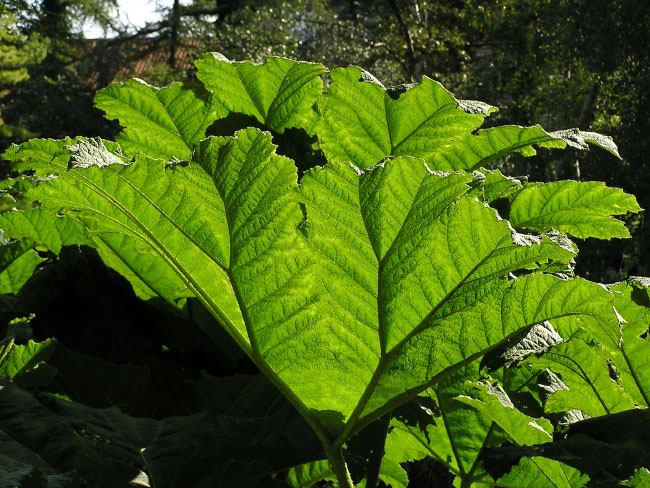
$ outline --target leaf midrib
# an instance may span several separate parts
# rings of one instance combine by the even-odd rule
[[[392,358],[397,355],[400,351],[413,337],[421,332],[428,327],[427,323],[437,311],[453,297],[457,290],[469,282],[469,279],[484,262],[491,257],[493,253],[504,248],[502,247],[494,247],[480,262],[476,264],[454,288],[433,308],[431,312],[421,320],[419,324],[396,345],[389,351],[383,353],[375,371],[367,387],[349,418],[343,431],[338,439],[343,439],[343,433],[349,433],[354,430],[367,403],[371,397],[383,374],[384,370]],[[433,379],[420,387],[415,388],[412,395],[405,394],[410,397],[416,395],[435,381]],[[557,316],[560,317],[574,315],[586,315],[583,313],[567,313]],[[474,358],[484,354],[485,351],[481,351],[470,357]],[[369,417],[372,413],[363,417],[362,421]],[[467,364],[468,360],[461,362],[462,365]],[[496,344],[492,346],[496,348]],[[379,408],[376,412],[380,412]]]
[[[570,364],[559,362],[564,368],[566,368],[582,378],[588,386],[594,393],[598,401],[608,416],[612,412],[605,402],[595,384],[587,373],[576,360],[564,354],[556,352],[552,352],[549,359],[553,360],[554,355],[565,359]]]
[[[176,122],[169,111],[167,107],[165,107],[158,95],[159,91],[152,97],[156,101],[159,106],[163,109],[176,132],[175,132],[170,128],[165,126],[159,122],[148,116],[145,116],[148,121],[152,122],[155,126],[172,135],[179,140],[190,150],[191,149],[182,135]],[[119,102],[120,104],[129,108],[129,110],[137,114],[138,118],[144,115],[143,113],[121,99],[111,95],[110,97],[114,100]],[[119,119],[121,123],[124,118],[118,115],[114,119]],[[181,94],[177,94],[174,99],[175,101]],[[124,131],[131,132],[128,127]],[[137,129],[137,124],[135,124],[134,129]],[[124,87],[127,84],[123,84]]]
[[[456,292],[475,271],[494,251],[493,249],[483,260],[474,266],[458,284],[434,307],[432,311],[423,318],[418,325],[395,346],[389,351],[382,350],[380,359],[376,369],[372,376],[370,381],[350,416],[343,431],[345,433],[348,429],[348,425],[352,429],[359,418],[384,373],[384,370],[394,356],[398,354],[402,347],[406,345],[410,339],[419,333],[424,329],[426,321],[447,302],[450,297]],[[385,254],[383,259],[379,260],[378,273],[378,282],[381,283],[381,276],[379,272],[383,265],[384,260],[395,242],[394,240],[389,249]],[[383,317],[379,314],[380,333],[384,331],[381,326],[383,322]],[[408,215],[405,219],[400,231],[408,218]],[[376,309],[380,310],[379,305]],[[385,337],[383,341],[385,344]]]
[[[621,351],[625,360],[631,375],[635,382],[637,387],[643,398],[646,403],[646,405],[650,407],[650,399],[644,388],[642,383],[639,379],[638,375],[636,373],[636,369],[632,365],[629,358],[624,346],[623,341],[619,348]]]
[[[452,106],[455,102],[450,102],[437,108],[432,114],[428,116],[415,127],[412,131],[405,135],[403,139],[394,146],[392,144],[392,137],[390,133],[390,126],[388,123],[388,113],[389,112],[385,111],[386,122],[388,129],[389,134],[389,138],[391,141],[391,155],[395,155],[395,151],[404,143],[410,138],[420,129],[433,118],[438,115],[440,111],[447,107]],[[389,98],[388,94],[384,94],[384,96]]]
[[[212,299],[208,293],[202,288],[184,267],[169,251],[146,225],[116,199],[88,178],[82,175],[79,170],[70,170],[67,174],[116,207],[149,237],[154,245],[150,244],[153,250],[159,254],[176,272],[197,297],[201,301],[218,315],[225,327],[231,331],[231,335],[242,349],[250,356],[252,352],[251,348],[232,321]],[[125,182],[138,194],[144,197],[148,202],[153,203],[139,189],[117,172],[112,173]],[[160,212],[174,227],[179,228],[164,212]],[[219,264],[213,257],[206,253],[218,266]],[[193,242],[192,238],[186,236]],[[160,209],[156,205],[154,208]],[[206,251],[200,248],[202,252]]]
[[[317,435],[325,447],[331,445],[331,437],[319,420],[314,416],[312,412],[296,394],[272,368],[265,360],[260,350],[255,331],[244,300],[232,270],[232,258],[234,246],[233,240],[234,236],[233,227],[231,220],[230,213],[226,211],[226,219],[229,238],[230,260],[226,272],[236,298],[242,317],[250,343],[249,356],[258,367],[264,374],[283,394],[294,406],[301,414]],[[219,186],[215,184],[217,191],[225,206],[226,205],[227,197]]]
[[[545,142],[556,141],[564,141],[558,137],[557,138],[550,136],[540,136],[532,139],[526,142],[521,142],[509,145],[510,146],[487,157],[482,158],[470,168],[466,170],[471,170],[482,165],[488,165],[494,161],[519,150],[529,146],[541,144]],[[488,137],[488,142],[493,149],[494,146]],[[469,144],[466,145],[476,154]]]

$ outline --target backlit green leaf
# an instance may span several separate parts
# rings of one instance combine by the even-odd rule
[[[66,168],[69,161],[69,151],[65,149],[65,146],[75,143],[78,139],[65,138],[61,140],[43,139],[32,139],[20,145],[13,145],[3,154],[3,158],[10,161],[12,170],[20,172],[27,171],[32,171],[38,177],[47,177],[56,172],[54,168]]]
[[[0,352],[4,353],[0,358],[0,379],[17,379],[16,377],[21,374],[25,375],[35,368],[38,368],[39,363],[47,359],[52,352],[55,342],[50,339],[39,343],[29,340],[25,345],[19,345],[12,343],[0,347]]]
[[[511,441],[519,445],[541,444],[552,440],[553,427],[547,419],[543,418],[535,419],[517,410],[505,391],[497,384],[487,384],[483,382],[478,382],[471,385],[473,389],[470,395],[458,395],[455,400],[472,407],[479,412],[488,417],[506,433]]]
[[[511,153],[519,153],[525,156],[534,156],[536,152],[533,146],[563,148],[567,145],[561,137],[545,131],[538,125],[533,127],[503,126],[479,131],[476,135],[468,134],[437,152],[431,158],[431,168],[439,170],[474,169],[481,167],[486,167],[498,159]]]
[[[48,171],[59,176],[31,190],[29,196],[44,203],[39,212],[62,212],[85,229],[95,246],[103,245],[152,291],[172,303],[184,293],[193,293],[219,318],[236,341],[316,425],[337,436],[373,420],[390,404],[404,401],[451,371],[481,355],[522,328],[568,314],[612,314],[610,293],[584,281],[567,282],[539,273],[512,280],[507,277],[511,271],[534,268],[546,261],[567,262],[574,254],[547,237],[518,234],[490,208],[466,195],[472,176],[465,173],[430,173],[420,158],[395,158],[364,172],[340,162],[307,172],[298,187],[294,163],[277,155],[268,135],[249,128],[233,138],[211,138],[200,144],[196,157],[205,170],[193,163],[186,166],[138,157],[134,163],[71,168],[62,155],[53,158]]]
[[[16,294],[33,274],[37,266],[45,260],[33,248],[33,244],[28,241],[14,241],[4,238],[0,233],[0,294]]]
[[[309,424],[319,437],[336,481],[349,488],[351,481],[340,452],[353,436],[407,402],[426,402],[430,420],[421,425],[394,418],[379,478],[398,487],[408,482],[400,462],[428,455],[446,464],[464,485],[496,483],[481,461],[487,447],[503,443],[549,445],[551,430],[549,422],[518,411],[509,393],[527,393],[547,364],[563,366],[567,383],[557,379],[546,410],[574,411],[575,393],[589,394],[593,413],[648,403],[647,353],[647,290],[643,284],[609,288],[572,276],[577,247],[563,233],[581,237],[625,237],[628,231],[613,215],[640,211],[634,197],[600,183],[567,181],[542,185],[481,168],[512,152],[533,156],[536,147],[585,147],[592,142],[618,154],[608,138],[573,130],[549,133],[538,127],[505,126],[475,132],[494,108],[479,102],[457,100],[439,84],[425,77],[420,84],[388,90],[361,68],[334,69],[328,89],[323,93],[323,66],[272,57],[261,65],[234,63],[210,53],[197,63],[205,88],[179,83],[160,90],[135,80],[103,89],[96,104],[125,127],[115,143],[96,140],[29,141],[4,153],[15,171],[34,171],[33,182],[19,191],[2,185],[6,200],[0,226],[27,254],[45,250],[57,255],[66,244],[94,246],[105,263],[127,278],[140,298],[160,298],[178,308],[195,296]],[[479,375],[479,359],[507,343],[513,353],[493,371],[512,392]],[[513,484],[565,468],[552,463],[544,468],[529,459],[505,476]],[[329,476],[325,462],[294,469],[289,476],[299,487]],[[230,137],[207,137],[249,118],[272,133],[249,127]],[[284,154],[321,162],[320,148],[328,162],[298,175],[296,164]],[[501,367],[557,346],[539,361],[530,358],[519,376]],[[287,148],[288,128],[303,129],[313,139],[298,138]],[[205,334],[215,342],[221,340],[212,321],[201,321]],[[570,368],[583,359],[592,362],[582,376]],[[574,385],[570,400],[563,401],[561,385]],[[165,452],[146,459],[164,467]],[[603,360],[613,384],[604,386]],[[26,206],[13,207],[17,194]],[[8,251],[6,263],[19,260]],[[535,235],[515,231],[529,228]]]
[[[320,96],[324,85],[320,77],[326,70],[319,64],[299,62],[281,58],[267,58],[263,64],[257,65],[250,62],[231,62],[218,53],[208,53],[195,63],[198,69],[197,77],[204,83],[206,87],[228,111],[252,116],[271,130],[281,133],[286,129],[294,127],[305,128],[310,133],[316,115],[312,107]]]
[[[322,480],[327,480],[334,481],[335,479],[333,472],[328,461],[326,460],[322,460],[294,467],[290,469],[286,480],[287,484],[293,488],[307,488],[312,486]]]
[[[542,232],[554,229],[580,238],[593,237],[608,239],[615,237],[629,237],[629,233],[623,222],[611,216],[640,210],[635,198],[619,189],[606,187],[602,182],[578,182],[569,180],[551,183],[540,186],[529,186],[517,193],[511,203],[509,219],[513,226],[531,229]]]
[[[645,468],[640,468],[635,472],[634,476],[624,482],[623,482],[622,486],[625,486],[637,488],[646,488],[650,487],[650,471]]]
[[[352,67],[331,71],[332,83],[323,96],[318,106],[322,119],[317,131],[322,149],[330,162],[349,161],[361,168],[371,167],[386,157],[404,155],[420,157],[428,162],[438,150],[480,126],[484,118],[482,114],[468,113],[459,106],[460,102],[438,83],[424,76],[421,84],[415,85],[395,99],[373,78],[360,68]]]
[[[585,342],[584,337],[577,336],[555,348],[538,359],[532,359],[533,366],[541,369],[547,368],[559,375],[565,387],[555,392],[547,399],[545,407],[547,412],[566,412],[574,409],[578,409],[592,417],[629,409],[635,406],[634,397],[619,384],[611,375],[615,367],[604,350],[596,344]]]
[[[206,130],[213,121],[226,115],[224,109],[214,102],[212,97],[203,87],[180,83],[176,83],[161,89],[151,86],[140,80],[135,79],[122,83],[116,83],[96,92],[95,105],[106,112],[107,119],[118,119],[124,129],[117,139],[125,154],[130,157],[140,152],[154,158],[170,159],[175,158],[186,160],[190,157],[191,151],[198,141],[204,138]]]
[[[572,467],[554,460],[547,459],[542,457],[533,457],[529,458],[523,458],[519,464],[513,467],[509,473],[498,479],[497,483],[499,487],[508,488],[581,488],[589,481],[589,477]]]
[[[207,289],[213,287],[223,309],[238,316],[239,310],[232,307],[234,295],[217,293],[219,278],[224,279],[222,264],[228,257],[221,225],[225,219],[224,210],[212,181],[201,168],[194,166],[188,168],[142,157],[130,165],[114,164],[101,169],[96,167],[68,169],[71,154],[46,141],[39,154],[49,149],[55,155],[48,164],[45,159],[38,163],[42,171],[59,175],[46,184],[41,184],[29,193],[30,198],[44,202],[41,209],[27,212],[12,212],[3,214],[1,224],[11,236],[21,236],[58,253],[61,245],[75,243],[92,245],[97,248],[105,262],[127,277],[142,297],[160,296],[172,304],[182,297],[191,295],[197,279],[205,281]],[[200,212],[195,211],[204,206],[204,202],[212,202]],[[67,217],[56,218],[63,211]]]
[[[587,326],[582,329],[588,333],[575,332],[572,339],[532,362],[537,367],[547,367],[559,375],[567,389],[561,388],[547,400],[546,409],[553,412],[565,412],[578,409],[594,417],[640,407],[650,407],[650,379],[647,366],[650,360],[650,345],[647,340],[647,331],[650,324],[650,304],[647,288],[639,283],[632,281],[613,287],[617,312],[621,314],[620,322],[602,323],[598,326]]]
[[[472,183],[473,193],[483,200],[490,203],[497,199],[508,197],[521,189],[526,180],[525,178],[516,178],[505,176],[498,170],[491,171],[484,169],[480,169],[482,170],[473,172],[474,179]]]

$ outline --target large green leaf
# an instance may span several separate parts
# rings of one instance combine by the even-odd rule
[[[476,135],[468,134],[460,139],[453,142],[432,155],[431,161],[432,167],[438,170],[475,169],[481,167],[486,167],[496,160],[511,153],[516,152],[526,156],[532,156],[536,154],[533,145],[548,147],[564,148],[567,144],[561,137],[547,132],[538,125],[533,127],[503,126],[479,131]]]
[[[496,109],[488,106],[480,106],[481,113],[469,113],[464,110],[465,105],[456,99],[438,83],[424,76],[421,83],[393,98],[378,81],[360,68],[352,67],[331,71],[332,83],[323,95],[318,107],[322,118],[317,130],[322,149],[330,162],[349,161],[361,168],[371,167],[386,157],[404,155],[420,157],[428,162],[438,150],[480,126],[486,114]]]
[[[221,302],[221,309],[238,315],[233,295],[220,293],[219,277],[224,277],[222,266],[228,252],[220,224],[225,218],[224,210],[212,181],[201,168],[194,165],[188,168],[142,157],[133,164],[112,164],[101,170],[97,166],[85,168],[87,152],[83,148],[95,143],[83,141],[70,147],[75,153],[72,158],[69,150],[61,149],[65,142],[44,141],[37,147],[38,141],[27,144],[26,156],[41,173],[56,173],[59,177],[38,186],[27,195],[44,203],[38,211],[4,213],[1,217],[0,227],[4,227],[10,235],[28,239],[55,252],[60,250],[61,245],[86,244],[97,248],[104,261],[130,280],[138,294],[143,297],[160,296],[172,304],[180,298],[191,295],[197,279],[205,282],[204,299],[212,300],[210,293]],[[56,218],[64,209],[68,210],[64,218]],[[13,157],[21,158],[20,149]]]
[[[615,376],[616,367],[611,364],[611,359],[601,346],[591,341],[587,343],[584,337],[575,336],[567,342],[557,346],[551,351],[538,358],[530,360],[533,366],[541,369],[548,368],[560,377],[564,386],[552,394],[545,403],[545,410],[550,413],[565,412],[577,409],[593,417],[628,409],[635,407],[635,397],[620,384],[620,378],[616,381]]]
[[[497,220],[494,212],[471,199],[462,199],[470,175],[456,174],[444,175],[427,173],[418,159],[398,158],[361,174],[342,162],[308,172],[301,181],[301,190],[307,210],[309,244],[316,248],[326,269],[318,277],[328,289],[325,298],[330,304],[322,312],[356,334],[370,351],[364,356],[372,360],[367,366],[369,373],[376,366],[363,400],[356,408],[355,414],[368,413],[386,403],[387,399],[417,388],[447,368],[465,362],[483,346],[487,349],[527,322],[512,324],[500,309],[516,310],[507,303],[521,291],[542,297],[545,292],[524,285],[537,283],[535,275],[516,284],[502,279],[509,270],[534,266],[541,259],[566,259],[571,254],[545,238],[535,242],[512,232],[505,222]],[[470,322],[482,329],[465,330],[464,325]],[[344,308],[355,311],[354,315],[342,314]],[[379,338],[372,337],[372,330],[378,331]],[[488,317],[495,317],[495,323],[490,325]],[[542,288],[554,285],[546,281]]]
[[[33,244],[28,241],[20,241],[5,239],[0,232],[0,294],[16,294],[33,274],[37,266],[45,260],[33,248]]]
[[[647,367],[650,361],[650,345],[647,339],[647,332],[650,325],[650,301],[646,282],[631,281],[613,287],[617,310],[622,316],[619,323],[602,323],[596,327],[587,326],[584,331],[574,331],[572,339],[531,362],[536,368],[548,368],[561,377],[564,386],[553,393],[545,404],[548,412],[566,412],[577,409],[593,417],[609,414],[639,407],[650,407],[650,374]]]
[[[586,485],[589,480],[588,476],[583,474],[578,470],[572,467],[553,460],[540,457],[533,457],[529,458],[523,458],[519,464],[513,467],[511,471],[497,480],[498,487],[509,488],[580,488]]]
[[[219,105],[215,103],[212,96],[202,87],[189,84],[175,83],[161,89],[151,86],[140,80],[135,79],[122,83],[115,83],[97,92],[94,105],[105,111],[108,119],[118,119],[125,130],[118,136],[117,141],[126,155],[131,157],[140,152],[152,157],[168,160],[172,158],[189,159],[191,151],[198,141],[204,138],[207,127],[218,118],[226,116],[227,112]]]
[[[526,415],[515,408],[507,394],[498,384],[471,380],[478,377],[478,363],[475,362],[430,389],[418,399],[420,411],[400,415],[405,409],[399,410],[397,418],[392,421],[393,430],[387,438],[387,452],[401,450],[405,459],[416,459],[431,457],[447,466],[463,486],[495,486],[494,481],[482,464],[480,456],[485,449],[507,441],[516,445],[532,445],[551,441],[552,428],[547,419],[536,419]]]
[[[298,187],[294,162],[276,155],[269,135],[248,128],[233,138],[211,138],[200,144],[196,157],[205,170],[191,162],[188,167],[140,157],[130,164],[115,162],[100,169],[88,157],[92,143],[81,141],[69,148],[74,153],[66,165],[63,155],[52,159],[49,171],[59,175],[30,191],[29,196],[44,203],[41,212],[62,212],[89,231],[94,246],[97,238],[149,288],[171,302],[185,293],[195,293],[257,364],[296,405],[322,435],[348,436],[395,404],[401,403],[523,328],[557,317],[604,316],[614,320],[611,294],[596,285],[578,280],[567,282],[537,272],[513,281],[507,277],[511,271],[535,269],[540,262],[566,262],[575,255],[546,236],[531,237],[517,233],[491,209],[467,195],[472,176],[464,173],[430,173],[421,159],[403,157],[387,161],[364,172],[340,162],[307,172]]]
[[[228,111],[252,116],[271,130],[281,133],[288,128],[302,128],[311,133],[316,116],[313,106],[321,95],[323,84],[320,77],[326,70],[319,64],[299,62],[281,58],[267,58],[263,64],[257,65],[250,62],[231,62],[218,53],[208,53],[195,63],[198,69],[197,76],[214,96]]]
[[[75,143],[78,139],[65,138],[61,140],[43,139],[32,139],[19,145],[14,145],[2,154],[3,159],[10,161],[12,170],[20,172],[28,171],[33,172],[36,177],[48,177],[58,169],[67,168],[70,156],[69,151],[65,149],[66,146]]]
[[[438,170],[474,169],[488,166],[498,159],[512,153],[518,153],[528,157],[536,154],[535,146],[550,148],[564,148],[568,145],[582,149],[588,149],[587,142],[601,146],[618,156],[617,148],[611,140],[598,134],[583,132],[576,129],[567,131],[546,132],[540,125],[530,127],[512,126],[502,126],[479,131],[477,134],[469,134],[444,147],[439,151],[433,154],[431,160],[431,168]]]
[[[328,90],[322,94],[322,66],[274,58],[259,66],[207,55],[198,63],[199,77],[210,91],[180,83],[160,90],[136,81],[116,85],[98,94],[97,105],[126,126],[116,144],[99,140],[32,141],[5,153],[16,171],[34,170],[39,184],[23,191],[29,210],[13,210],[0,215],[0,228],[30,250],[61,251],[62,246],[83,244],[96,248],[104,261],[127,278],[141,298],[159,297],[180,308],[187,297],[196,297],[317,432],[337,480],[348,486],[351,482],[338,452],[354,434],[425,391],[433,391],[444,421],[436,424],[436,445],[424,444],[408,453],[433,452],[466,482],[495,483],[478,456],[488,446],[507,440],[519,445],[548,441],[549,425],[516,412],[504,391],[464,380],[477,378],[477,359],[534,328],[550,322],[563,338],[589,334],[621,370],[621,384],[635,385],[634,399],[646,397],[645,375],[637,371],[648,357],[641,326],[627,327],[622,320],[640,314],[622,289],[610,290],[581,279],[569,279],[575,246],[557,231],[580,236],[625,236],[624,226],[610,216],[640,210],[633,197],[594,183],[560,182],[542,186],[475,169],[509,153],[534,154],[534,147],[586,146],[589,141],[616,152],[609,140],[577,131],[549,134],[539,128],[502,127],[474,133],[493,108],[479,102],[459,101],[430,78],[408,89],[388,91],[359,67],[334,70]],[[230,137],[204,137],[213,121],[235,112],[253,117],[276,134],[297,127],[316,135],[329,164],[307,171],[299,182],[295,162],[277,154],[271,135],[249,127]],[[383,481],[405,484],[395,448],[380,471]],[[165,466],[165,456],[146,458],[149,465]],[[220,336],[205,321],[203,330],[216,342]],[[323,466],[309,465],[305,471],[307,484],[314,468],[321,475]],[[505,210],[512,221],[504,220],[489,204]],[[513,227],[534,229],[539,235],[520,234]],[[537,374],[526,369],[522,382]],[[407,432],[394,428],[392,438]],[[161,467],[167,477],[174,470]]]
[[[530,185],[518,192],[511,202],[509,219],[513,226],[544,232],[553,228],[579,238],[594,237],[605,239],[616,237],[629,237],[629,232],[623,222],[610,216],[623,214],[627,212],[639,212],[640,208],[634,196],[624,193],[621,189],[608,187],[602,182],[578,182],[569,180],[556,182],[538,186]]]

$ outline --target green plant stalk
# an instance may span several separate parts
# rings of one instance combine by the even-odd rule
[[[140,457],[144,464],[144,465],[148,472],[148,478],[151,483],[151,488],[156,488],[156,484],[154,479],[152,475],[152,472],[150,468],[146,458],[144,454],[145,449],[143,448],[139,450]]]
[[[473,483],[476,479],[474,474],[479,464],[477,455],[477,458],[474,462],[470,470],[467,474],[466,478],[461,481],[461,487],[466,486],[471,487]],[[485,447],[489,442],[494,432],[496,424],[493,422],[490,426],[480,450],[479,455],[483,451]]]
[[[345,459],[343,455],[341,447],[330,445],[332,444],[324,444],[325,452],[339,484],[340,488],[354,488],[354,484],[349,473]]]
[[[8,343],[1,347],[0,350],[0,364],[2,364],[12,347],[14,343],[14,338],[11,338]]]

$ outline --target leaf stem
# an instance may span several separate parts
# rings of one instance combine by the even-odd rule
[[[349,473],[345,459],[343,455],[341,447],[323,443],[325,450],[325,452],[339,484],[340,488],[354,488],[354,484]]]
[[[622,354],[629,369],[631,375],[635,382],[637,387],[643,398],[647,406],[650,406],[650,398],[644,387],[643,382],[639,378],[636,370],[633,366],[625,349],[625,345],[624,343],[620,348],[623,354]]]
[[[479,465],[479,458],[489,443],[494,433],[496,423],[492,422],[485,436],[485,438],[470,469],[470,470],[467,474],[466,480],[470,483],[468,486],[472,486],[472,484],[475,480],[475,472]],[[465,479],[461,482],[465,484]]]
[[[141,458],[143,462],[144,466],[148,473],[148,480],[149,480],[151,484],[151,488],[156,488],[156,485],[152,470],[151,469],[147,461],[146,457],[144,453],[145,453],[146,448],[142,448],[139,452]]]
[[[1,347],[0,348],[0,364],[2,364],[12,347],[14,343],[14,338],[11,338],[8,342],[8,343]]]

